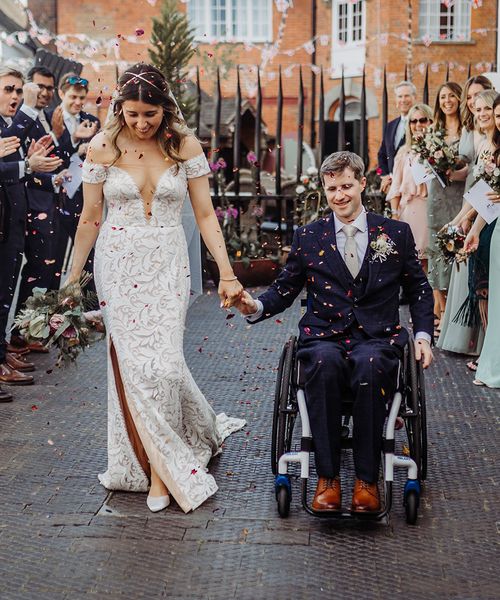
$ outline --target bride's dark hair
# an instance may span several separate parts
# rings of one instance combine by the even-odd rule
[[[162,121],[155,135],[160,149],[162,153],[176,163],[183,162],[179,154],[182,139],[191,133],[180,113],[178,108],[170,92],[170,88],[167,81],[161,72],[152,65],[142,62],[129,67],[119,78],[117,88],[117,95],[114,99],[113,115],[109,119],[104,128],[111,141],[113,148],[117,154],[115,161],[119,159],[122,153],[117,144],[117,138],[124,125],[122,110],[123,103],[128,100],[139,101],[156,106],[161,106],[164,112]]]

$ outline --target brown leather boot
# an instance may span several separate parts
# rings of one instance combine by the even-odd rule
[[[35,366],[34,363],[29,362],[23,359],[22,355],[18,355],[8,352],[6,355],[6,362],[9,367],[20,372],[30,372],[35,370]]]
[[[26,375],[16,370],[9,367],[7,363],[2,363],[0,366],[0,383],[8,385],[30,385],[34,383],[34,378],[30,375]]]
[[[18,347],[11,345],[13,344],[8,343],[7,346],[7,352],[12,353],[18,355],[25,355],[29,353],[29,349],[26,347]]]
[[[26,349],[31,352],[40,353],[48,353],[49,351],[42,342],[37,341],[31,342],[27,342],[23,337],[19,336],[12,335],[11,337],[10,344],[13,348]]]
[[[360,512],[364,513],[371,512],[376,512],[380,511],[380,498],[377,483],[368,483],[359,479],[356,479],[353,493],[351,510],[354,512]]]
[[[312,509],[316,511],[337,511],[341,509],[341,486],[339,477],[329,478],[319,477],[315,495],[312,504]]]
[[[0,403],[4,403],[11,402],[12,400],[12,394],[0,388]]]

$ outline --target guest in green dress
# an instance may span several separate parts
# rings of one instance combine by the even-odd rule
[[[500,227],[498,218],[488,226],[493,229],[490,241],[488,280],[488,303],[489,309],[486,315],[487,324],[484,342],[474,383],[478,385],[486,385],[493,388],[500,388],[500,312],[498,308],[500,304]],[[467,237],[465,244],[465,251],[477,251],[480,247],[480,235],[486,228],[486,222],[482,217],[478,216]],[[497,96],[493,106],[494,117],[496,128],[494,139],[496,146],[494,154],[496,162],[500,167],[500,96]],[[489,198],[494,202],[500,202],[500,193],[493,192]]]
[[[453,268],[448,291],[445,312],[440,324],[440,335],[436,345],[440,348],[448,351],[476,356],[480,353],[484,337],[484,330],[480,325],[470,326],[453,319],[469,295],[468,277],[468,261],[464,261],[459,268]],[[480,75],[469,78],[464,87],[461,100],[462,133],[459,144],[459,155],[465,158],[468,164],[462,169],[452,174],[453,179],[458,180],[466,175],[464,194],[468,191],[474,182],[473,166],[478,156],[478,148],[484,137],[479,126],[474,127],[475,100],[480,93],[486,90],[492,89],[492,84],[485,76]],[[471,205],[464,201],[465,211],[461,211],[450,224],[458,226],[467,234],[473,222],[468,213]],[[475,360],[467,364],[473,371],[476,367]]]
[[[461,207],[464,190],[464,181],[450,181],[444,189],[436,178],[429,182],[428,187],[427,216],[429,235],[428,270],[428,278],[434,293],[434,312],[437,320],[436,324],[439,328],[439,322],[444,314],[446,306],[446,297],[451,275],[451,266],[441,258],[437,243],[437,233],[456,216]],[[447,82],[440,87],[437,94],[434,113],[434,128],[444,130],[446,143],[454,148],[458,157],[458,147],[462,128],[460,112],[460,101],[462,90],[459,84],[452,82]]]

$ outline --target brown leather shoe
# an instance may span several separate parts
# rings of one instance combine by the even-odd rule
[[[0,388],[0,403],[3,403],[12,402],[12,394],[3,390],[4,389]]]
[[[16,370],[9,367],[7,363],[2,363],[0,366],[0,383],[10,385],[29,385],[34,383],[34,378],[30,375],[26,375]]]
[[[18,355],[11,353],[6,353],[6,362],[9,367],[20,372],[30,372],[35,370],[35,366],[34,363],[29,362],[22,357],[22,355]]]
[[[378,512],[380,509],[380,498],[377,483],[368,483],[356,478],[353,495],[351,509],[354,512]]]
[[[26,349],[31,352],[40,353],[48,353],[49,351],[42,342],[37,341],[31,342],[27,342],[23,337],[19,336],[12,335],[10,341],[10,345],[16,348]]]
[[[312,509],[316,511],[337,511],[341,509],[341,486],[339,477],[333,478],[327,478],[319,477],[315,495],[312,504]]]
[[[25,355],[29,353],[29,349],[26,347],[18,347],[11,345],[13,344],[8,343],[7,346],[7,352],[12,353],[18,355]]]

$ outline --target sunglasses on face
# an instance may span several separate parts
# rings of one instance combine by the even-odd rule
[[[45,91],[49,93],[50,93],[54,92],[55,88],[54,86],[42,84],[37,84],[41,91]]]
[[[429,119],[425,117],[421,117],[423,118],[413,119],[409,120],[410,124],[418,124],[416,123],[424,124],[429,122]]]
[[[71,85],[76,85],[87,86],[89,82],[88,81],[87,79],[78,77],[77,76],[73,76],[69,78],[68,77],[67,82]]]
[[[8,85],[3,87],[4,91],[4,92],[8,94],[12,94],[14,91],[18,94],[16,95],[22,95],[23,93],[23,88],[17,88],[13,85]]]

